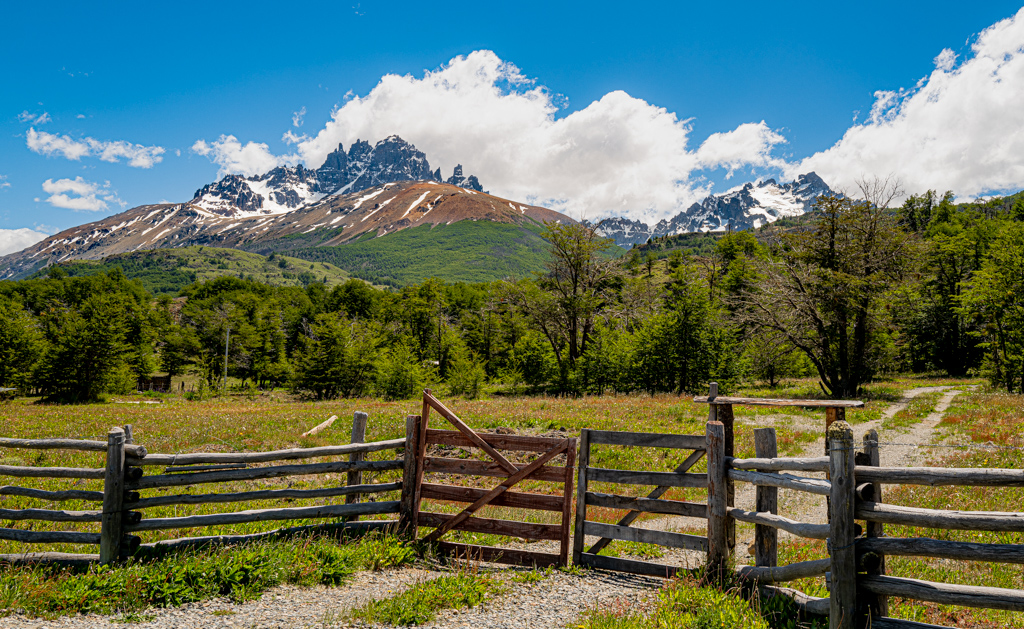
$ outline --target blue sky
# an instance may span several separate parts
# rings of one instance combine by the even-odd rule
[[[651,221],[675,213],[702,195],[760,177],[788,177],[812,168],[836,186],[849,186],[854,176],[897,174],[911,190],[946,187],[966,196],[1024,188],[1024,127],[1011,97],[1024,95],[1024,16],[1018,3],[843,3],[407,3],[363,2],[280,4],[176,3],[172,9],[131,4],[9,3],[5,8],[0,126],[0,230],[28,229],[49,233],[147,203],[188,201],[196,189],[229,171],[250,174],[275,163],[318,165],[329,146],[396,133],[413,142],[447,173],[459,161],[492,192],[552,206],[581,216],[620,214]]]

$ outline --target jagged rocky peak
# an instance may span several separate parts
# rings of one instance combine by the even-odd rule
[[[326,196],[363,190],[382,184],[403,181],[442,181],[440,170],[431,171],[426,155],[397,135],[392,135],[372,145],[364,140],[358,139],[346,150],[340,143],[337,149],[328,154],[320,168],[308,169],[300,164],[294,167],[278,167],[264,174],[246,178],[236,175],[230,175],[197,191],[192,204],[201,210],[225,216],[244,216],[284,213],[321,200]],[[475,176],[463,177],[461,165],[456,168],[457,185],[482,192],[482,187]]]
[[[792,182],[780,184],[772,178],[755,183],[749,182],[719,195],[711,195],[669,219],[664,219],[652,227],[640,222],[618,217],[601,221],[596,227],[599,234],[612,239],[620,246],[625,247],[645,242],[650,238],[692,232],[755,229],[784,217],[798,216],[809,211],[819,196],[836,194],[816,173],[811,172],[799,176]]]
[[[446,183],[460,187],[484,192],[476,176],[472,175],[467,177],[463,175],[463,168],[461,164],[457,164],[454,169],[452,177],[444,182]],[[440,169],[437,170],[437,180],[440,181]]]

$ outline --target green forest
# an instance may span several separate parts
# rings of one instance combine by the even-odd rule
[[[275,286],[243,273],[207,279],[176,270],[191,282],[172,295],[158,278],[131,279],[119,264],[51,268],[36,278],[0,283],[0,385],[50,401],[90,401],[133,390],[138,379],[154,373],[192,374],[201,384],[198,394],[221,387],[225,364],[233,385],[254,388],[283,387],[312,398],[373,395],[393,399],[413,396],[425,386],[443,386],[449,395],[479,396],[484,386],[499,385],[506,391],[575,395],[609,392],[698,392],[716,380],[724,391],[746,380],[774,385],[786,377],[818,377],[823,397],[855,397],[863,384],[893,373],[979,374],[1009,392],[1024,392],[1024,193],[966,204],[929,190],[889,209],[884,201],[822,196],[809,215],[748,232],[657,240],[624,254],[585,226],[549,224],[541,236],[548,251],[545,272],[529,277],[478,284],[435,278],[383,291],[359,279],[328,278],[320,267],[292,286]]]

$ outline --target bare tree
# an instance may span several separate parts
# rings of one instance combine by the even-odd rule
[[[901,281],[913,257],[915,242],[899,229],[893,216],[876,203],[836,197],[821,197],[817,203],[817,220],[812,229],[781,235],[773,258],[761,263],[762,280],[754,287],[742,292],[733,301],[741,323],[754,329],[774,331],[806,354],[817,370],[823,387],[829,394],[841,397],[855,396],[859,387],[872,375],[869,352],[878,324],[877,303],[882,295]],[[884,202],[892,190],[888,192],[877,200]]]
[[[893,201],[903,197],[906,193],[901,178],[891,173],[884,177],[876,176],[863,176],[855,181],[862,199],[866,201],[876,208],[884,210],[888,208]]]

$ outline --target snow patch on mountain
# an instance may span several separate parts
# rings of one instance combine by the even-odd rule
[[[796,181],[780,184],[773,179],[741,185],[718,195],[711,195],[681,212],[671,219],[661,221],[652,227],[642,222],[619,217],[608,218],[597,223],[595,227],[598,234],[611,239],[618,245],[625,248],[645,242],[650,238],[696,232],[715,232],[728,230],[756,229],[782,218],[798,216],[810,211],[818,196],[835,194],[821,178],[812,172],[798,177]]]

